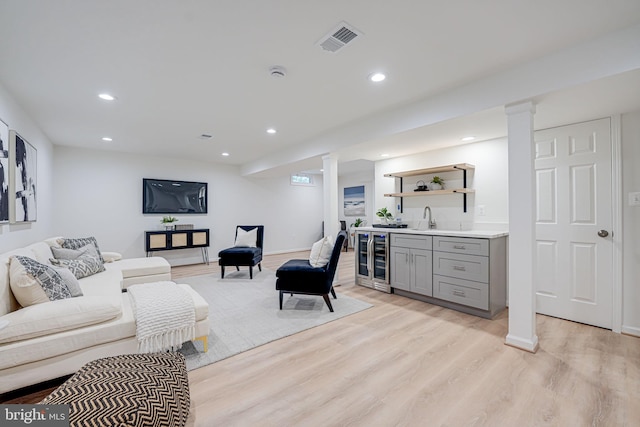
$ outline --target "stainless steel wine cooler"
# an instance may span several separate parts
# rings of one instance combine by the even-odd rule
[[[357,231],[356,236],[356,284],[390,293],[389,274],[389,234],[385,232]]]

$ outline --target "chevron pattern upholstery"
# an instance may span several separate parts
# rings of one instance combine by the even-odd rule
[[[40,404],[68,404],[70,408],[70,426],[119,426],[126,427],[185,426],[189,413],[190,397],[185,360],[181,353],[165,353],[133,354],[103,358],[90,362],[44,399]]]

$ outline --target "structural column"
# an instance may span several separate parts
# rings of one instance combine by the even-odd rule
[[[322,157],[323,163],[323,180],[324,210],[323,214],[324,226],[324,236],[331,236],[335,239],[340,229],[338,203],[339,198],[338,183],[338,173],[337,154],[332,153]]]
[[[536,201],[535,164],[535,149],[533,133],[533,117],[536,109],[531,101],[509,105],[505,109],[508,121],[509,237],[509,329],[505,344],[532,352],[538,351],[538,338],[536,334],[535,303],[535,205]]]

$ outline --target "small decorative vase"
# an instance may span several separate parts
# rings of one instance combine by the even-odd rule
[[[431,183],[431,190],[433,191],[442,190],[443,188],[444,187],[440,184],[435,183]]]
[[[164,226],[166,231],[173,231],[175,229],[175,225],[170,223],[165,223]]]

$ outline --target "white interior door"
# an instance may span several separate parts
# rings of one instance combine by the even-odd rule
[[[613,251],[612,235],[611,156],[610,118],[593,121],[535,132],[536,156],[535,164],[537,193],[536,234],[537,277],[536,282],[536,306],[539,313],[611,329],[612,325]]]

